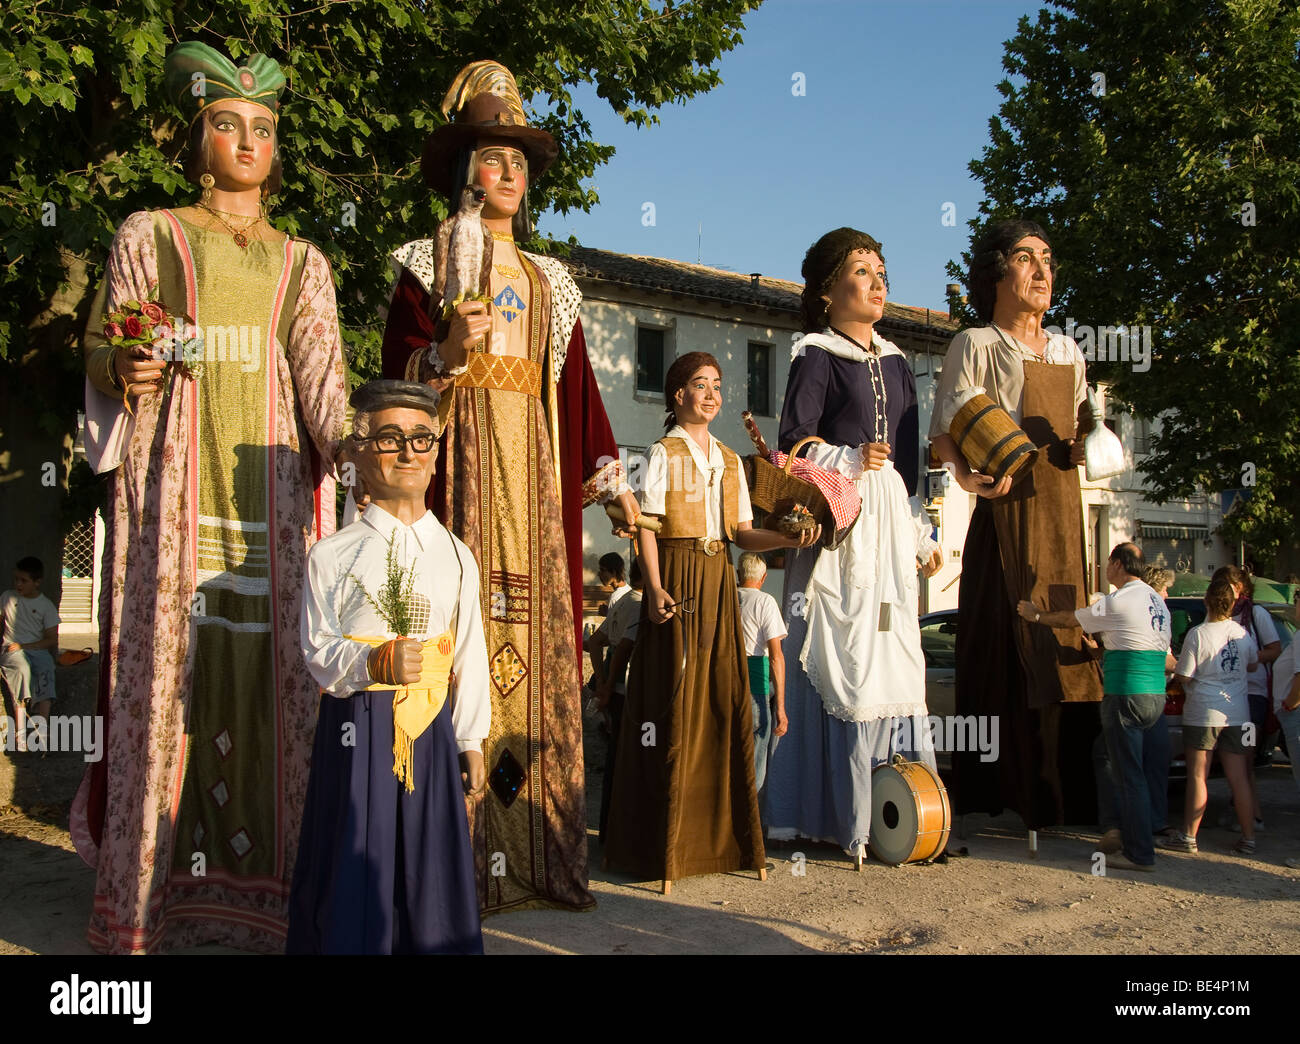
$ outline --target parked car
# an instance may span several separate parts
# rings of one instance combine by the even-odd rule
[[[926,702],[929,715],[940,718],[955,716],[955,650],[957,627],[957,609],[950,609],[927,614],[920,618],[921,645],[926,671]],[[945,750],[937,750],[936,763],[941,771],[947,771],[952,766],[952,753]]]
[[[929,714],[941,717],[955,715],[955,649],[957,629],[957,609],[948,609],[926,614],[920,618],[921,645],[926,667],[926,699]],[[1171,751],[1170,779],[1185,779],[1186,767],[1182,741],[1182,712],[1184,695],[1180,687],[1171,680],[1167,688],[1165,715],[1169,726]],[[1170,597],[1165,600],[1170,611],[1174,656],[1178,657],[1189,628],[1204,622],[1206,611],[1204,600],[1194,597]],[[1284,650],[1290,644],[1297,630],[1291,606],[1286,604],[1260,603],[1271,615]],[[947,763],[944,753],[939,753],[941,766]]]
[[[926,668],[926,702],[929,713],[941,717],[955,714],[955,650],[957,627],[957,609],[949,609],[926,614],[920,618],[921,646]]]

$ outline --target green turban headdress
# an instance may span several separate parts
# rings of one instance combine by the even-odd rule
[[[217,101],[229,99],[243,100],[266,107],[274,118],[278,118],[279,99],[287,81],[279,65],[264,54],[250,54],[243,65],[237,66],[228,58],[208,45],[195,41],[188,41],[176,45],[167,56],[165,63],[165,89],[170,100],[177,105],[191,125],[200,114]]]

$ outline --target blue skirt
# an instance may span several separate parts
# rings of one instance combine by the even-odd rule
[[[408,794],[393,772],[392,691],[374,691],[341,698],[322,693],[298,855],[291,889],[287,954],[415,954],[482,953],[480,918],[457,749],[448,706],[414,743],[415,792]]]
[[[927,735],[924,714],[909,718],[887,717],[866,722],[843,721],[826,713],[822,700],[799,662],[808,627],[806,617],[791,613],[783,645],[786,667],[784,700],[789,727],[786,736],[773,740],[767,772],[764,817],[768,838],[785,841],[798,837],[834,843],[848,851],[868,842],[871,824],[873,771],[897,754],[935,769],[934,751],[917,749],[916,740]],[[791,605],[790,594],[805,588],[818,552],[800,551],[787,557],[785,604]]]

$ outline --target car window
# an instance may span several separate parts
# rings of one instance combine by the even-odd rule
[[[955,668],[956,618],[944,620],[937,620],[924,625],[920,629],[922,651],[927,668]]]
[[[1283,651],[1288,647],[1297,629],[1294,619],[1292,610],[1289,606],[1275,605],[1265,606],[1276,628]]]
[[[1172,651],[1175,656],[1179,656],[1187,631],[1205,621],[1206,609],[1203,601],[1190,598],[1179,598],[1175,600],[1166,600],[1170,611],[1170,617],[1172,636]]]

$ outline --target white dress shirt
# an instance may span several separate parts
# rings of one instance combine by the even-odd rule
[[[395,637],[353,578],[354,573],[373,597],[384,582],[389,543],[392,539],[402,569],[415,565],[414,592],[428,598],[431,608],[425,638],[448,631],[459,604],[453,663],[456,683],[452,722],[459,751],[479,750],[489,730],[491,712],[487,653],[479,601],[480,574],[471,551],[428,512],[408,527],[372,503],[359,520],[314,545],[309,552],[301,621],[300,644],[309,669],[322,689],[343,698],[374,683],[368,669],[369,645],[343,636]]]
[[[667,451],[659,441],[649,447],[641,507],[644,513],[661,516],[665,514],[667,493],[671,486],[683,490],[689,498],[697,497],[703,489],[707,531],[703,536],[714,541],[723,537],[722,494],[725,461],[718,441],[710,434],[707,456],[692,437],[678,424],[664,437],[684,439],[694,467],[683,467],[681,475],[672,474]],[[753,512],[743,468],[739,467],[739,511],[736,523],[752,522]]]

